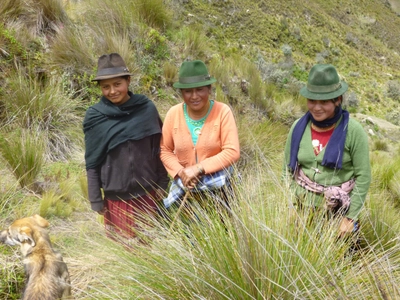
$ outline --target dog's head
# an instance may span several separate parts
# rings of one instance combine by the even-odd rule
[[[36,215],[29,217],[25,218],[14,221],[9,227],[9,228],[0,232],[0,242],[13,246],[20,245],[22,253],[26,256],[32,249],[36,244],[34,232],[38,232],[44,233],[44,231],[49,225],[48,221],[38,215]]]

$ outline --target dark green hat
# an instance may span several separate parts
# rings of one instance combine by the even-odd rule
[[[197,87],[206,86],[216,82],[216,79],[210,76],[208,72],[207,68],[203,61],[197,60],[192,61],[187,61],[183,62],[180,68],[179,73],[179,82],[174,82],[173,87],[182,89],[187,88],[193,88]]]
[[[313,66],[309,73],[307,85],[300,90],[300,94],[304,97],[308,99],[315,100],[328,100],[333,99],[339,96],[344,94],[348,89],[348,85],[345,81],[340,81],[339,76],[334,66],[329,64],[318,64]]]

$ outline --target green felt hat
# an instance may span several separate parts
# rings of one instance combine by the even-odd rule
[[[334,66],[329,64],[318,64],[313,66],[309,73],[307,85],[300,89],[300,94],[305,98],[313,100],[328,100],[333,99],[339,96],[344,94],[348,89],[348,85],[345,81],[340,81],[339,76]]]
[[[187,61],[183,62],[180,68],[179,73],[179,81],[174,83],[173,87],[182,89],[187,88],[193,88],[197,87],[206,86],[216,82],[216,79],[210,76],[208,72],[207,68],[203,61],[197,60],[192,61]]]

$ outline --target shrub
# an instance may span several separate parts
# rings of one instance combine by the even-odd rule
[[[190,27],[185,26],[172,37],[181,49],[180,52],[183,60],[188,59],[199,59],[204,60],[207,52],[209,48],[208,42],[208,38],[203,34],[203,31],[195,26]]]
[[[384,151],[388,151],[388,146],[387,142],[381,139],[376,139],[378,140],[374,140],[373,147],[374,150]]]
[[[163,73],[166,83],[168,86],[172,86],[172,85],[176,80],[177,75],[178,71],[177,67],[171,63],[170,62],[166,62],[163,66]]]
[[[51,69],[63,72],[70,74],[80,75],[92,71],[97,62],[96,58],[94,56],[93,43],[94,45],[94,33],[90,28],[70,25],[59,31],[59,32],[53,41],[52,50],[47,57],[47,63]],[[103,38],[107,35],[103,32]],[[99,43],[96,47],[100,47]]]
[[[137,9],[137,13],[141,21],[145,23],[149,26],[154,27],[160,29],[165,29],[169,27],[171,22],[171,15],[165,5],[163,0],[135,0],[135,5]]]
[[[400,82],[396,80],[392,80],[387,83],[387,95],[390,99],[391,98],[396,101],[400,101]]]
[[[24,69],[20,68],[7,79],[7,87],[5,95],[1,101],[3,105],[3,118],[0,120],[3,125],[9,131],[19,128],[35,131],[45,139],[45,149],[46,157],[50,159],[67,159],[72,152],[76,151],[76,146],[82,143],[80,136],[81,132],[81,118],[78,113],[79,104],[77,99],[73,99],[69,94],[65,92],[59,78],[52,78],[48,83],[43,83],[28,74],[24,74]]]
[[[350,107],[358,107],[359,105],[359,100],[356,93],[353,91],[349,93],[346,93],[344,96],[344,105],[348,105]]]
[[[386,116],[386,120],[387,120],[395,125],[400,125],[400,112],[396,111],[393,111],[389,112]]]
[[[8,167],[11,173],[13,173],[22,188],[23,187],[32,188],[44,163],[44,140],[39,131],[32,129],[33,130],[25,129],[21,129],[13,132],[3,132],[0,136],[0,152]]]
[[[248,89],[251,102],[257,106],[258,108],[265,109],[267,108],[265,101],[265,95],[262,81],[258,71],[255,66],[249,64],[249,68],[247,73],[249,74],[249,87]]]
[[[61,1],[47,0],[2,0],[2,4],[0,8],[0,16],[4,21],[15,20],[23,23],[23,27],[27,29],[31,34],[33,36],[49,34],[54,34],[57,26],[59,26],[68,23],[68,17],[63,8]]]

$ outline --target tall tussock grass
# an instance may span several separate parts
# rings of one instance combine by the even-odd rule
[[[91,28],[71,25],[60,30],[52,43],[52,50],[46,58],[46,62],[50,70],[50,71],[57,70],[57,71],[62,70],[67,73],[78,75],[86,72],[90,72],[95,64],[96,58],[91,55],[94,51],[93,34]]]
[[[368,241],[369,245],[354,252],[352,239],[337,239],[339,220],[326,218],[325,214],[293,210],[289,204],[295,199],[275,178],[269,178],[268,167],[260,164],[253,174],[244,178],[241,184],[236,185],[235,192],[230,199],[230,214],[225,214],[225,210],[204,211],[199,205],[193,205],[193,219],[188,218],[182,211],[177,216],[177,210],[171,212],[170,221],[157,219],[147,220],[154,226],[147,229],[148,243],[135,245],[130,251],[116,248],[102,248],[119,258],[107,257],[109,262],[101,267],[106,274],[105,280],[111,275],[107,270],[109,263],[121,279],[119,287],[112,290],[105,286],[100,291],[109,291],[110,298],[165,299],[336,299],[340,298],[369,299],[385,295],[387,299],[395,299],[400,296],[400,246],[398,241],[392,243],[391,247],[384,249],[378,246],[377,242]],[[374,221],[368,218],[362,221],[374,227]],[[174,224],[171,228],[171,220],[175,220]]]
[[[81,118],[79,116],[79,103],[77,99],[73,99],[63,88],[60,78],[55,77],[51,78],[49,82],[43,82],[28,73],[27,75],[24,69],[19,69],[7,78],[7,80],[5,96],[0,98],[3,108],[3,115],[0,121],[4,128],[10,131],[16,128],[21,128],[29,130],[36,130],[41,137],[45,139],[45,154],[47,159],[67,159],[72,152],[76,151],[77,145],[82,144],[77,137],[80,135]]]
[[[52,34],[56,31],[57,27],[68,22],[68,17],[64,10],[61,0],[2,0],[0,11],[0,17],[4,20],[18,20],[24,24],[33,37],[45,34]]]
[[[162,30],[167,29],[171,24],[171,14],[164,4],[162,0],[122,0],[118,1],[106,0],[90,0],[85,3],[87,9],[81,17],[85,18],[85,22],[89,24],[98,24],[102,28],[111,26],[118,34],[125,33],[131,29],[134,24],[143,23],[150,27],[153,27]],[[96,10],[92,8],[96,6]]]
[[[35,183],[44,163],[44,151],[45,147],[44,140],[39,131],[26,129],[19,129],[12,132],[2,132],[0,135],[0,153],[10,171],[15,177],[17,181],[22,188],[33,188],[34,183]]]
[[[179,60],[183,61],[184,60],[202,59],[204,60],[208,54],[209,48],[208,38],[203,34],[201,28],[195,25],[191,26],[183,26],[173,35],[172,39],[177,45],[179,49],[180,56]]]

